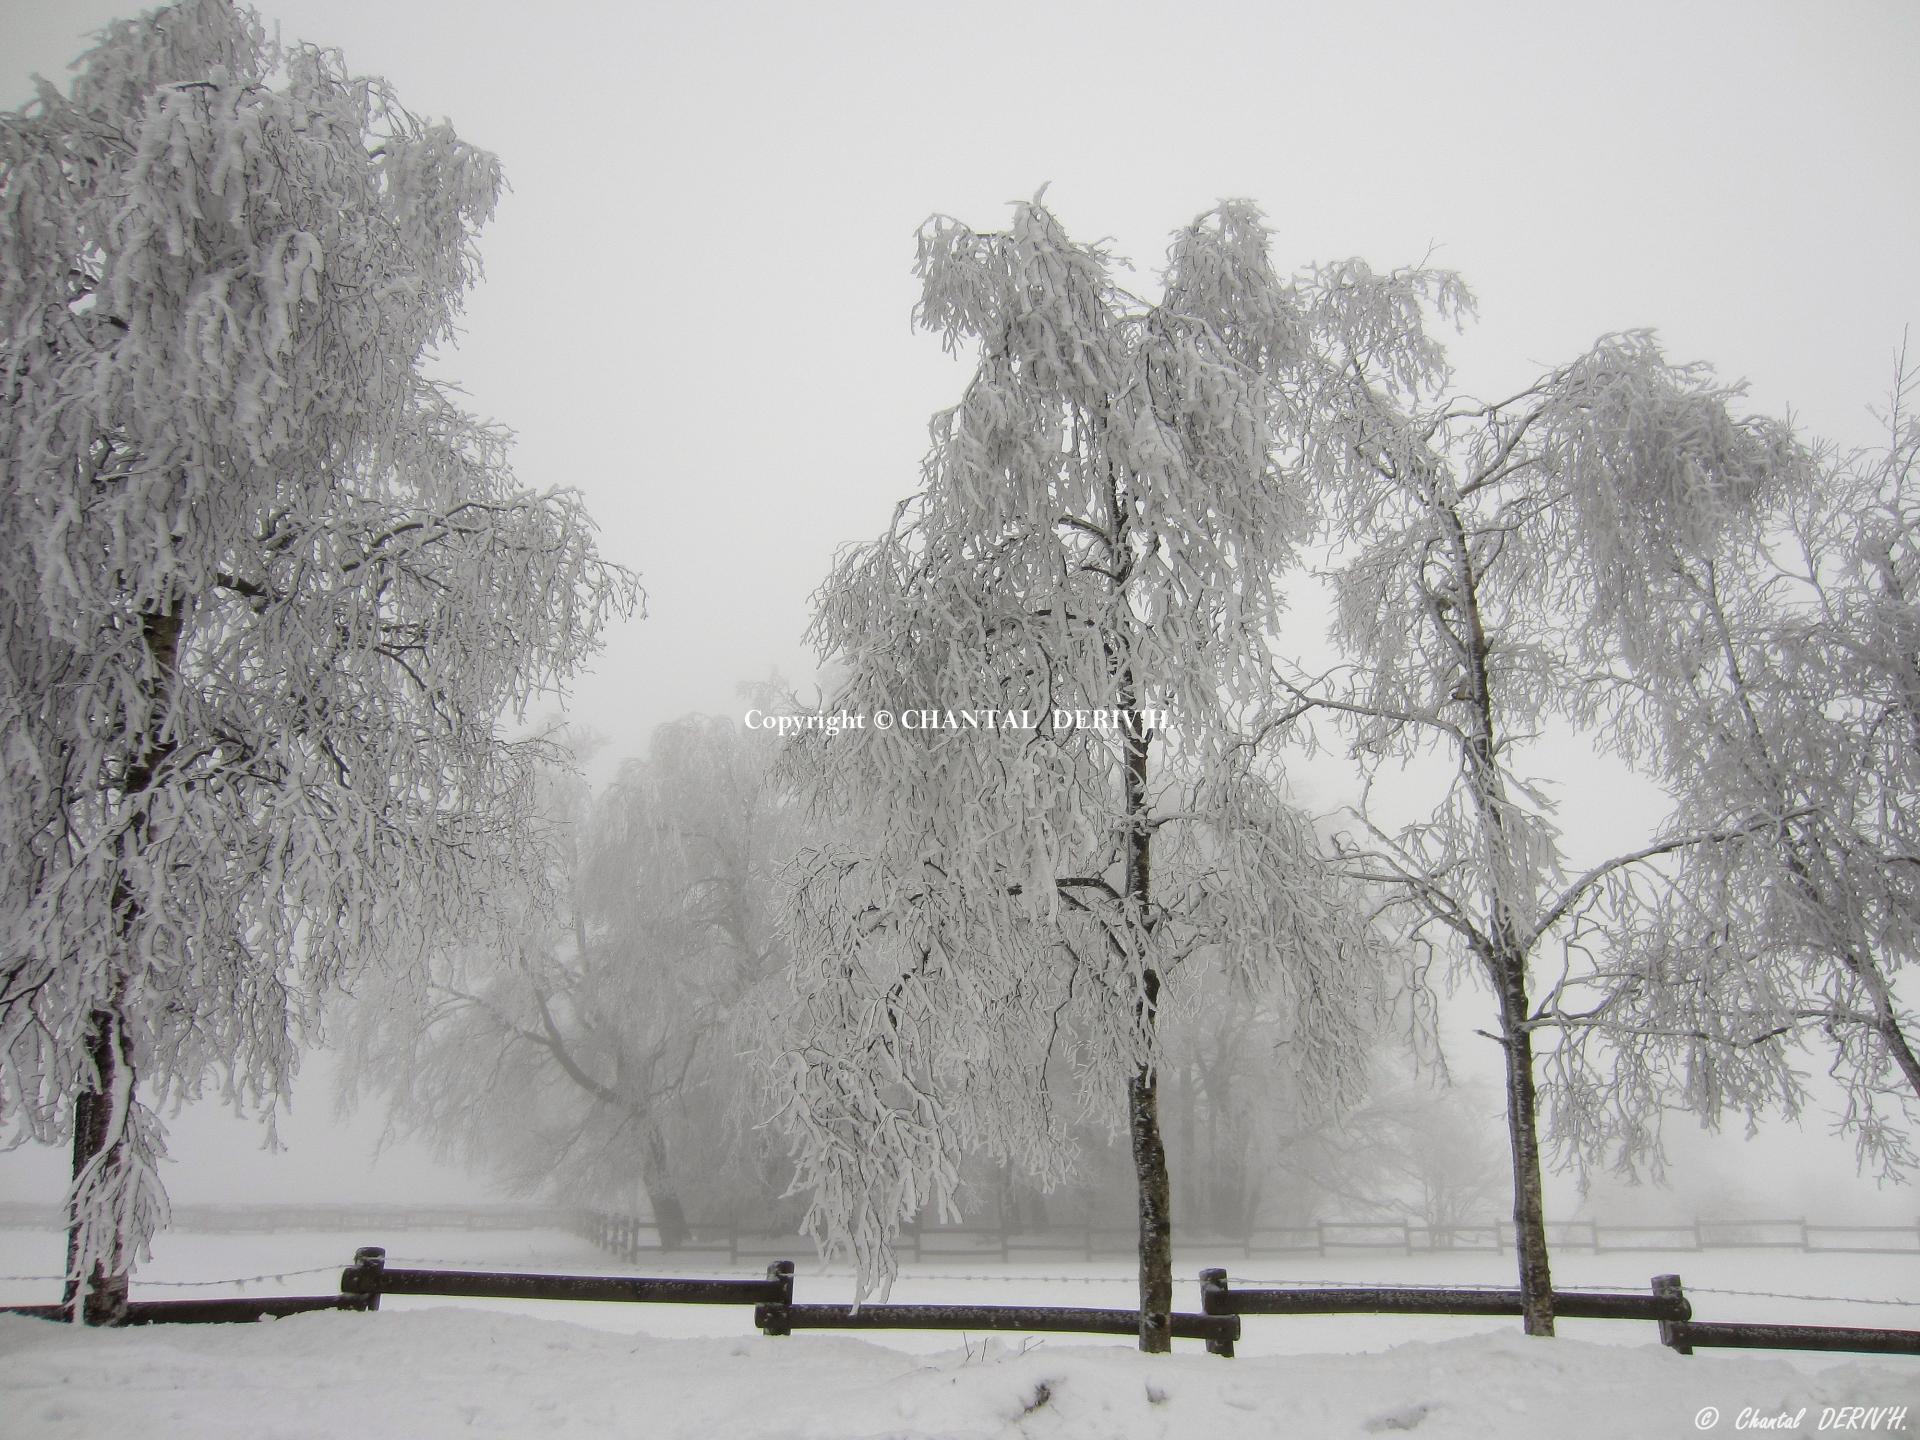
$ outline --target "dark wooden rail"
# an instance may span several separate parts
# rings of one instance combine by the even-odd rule
[[[247,1323],[296,1314],[330,1310],[364,1311],[376,1308],[376,1297],[344,1294],[319,1296],[218,1298],[201,1300],[130,1301],[120,1325],[135,1326],[168,1323]],[[0,1307],[0,1312],[62,1322],[69,1318],[67,1307],[57,1304]]]
[[[1698,1347],[1763,1348],[1920,1355],[1920,1331],[1867,1328],[1694,1321],[1679,1275],[1654,1276],[1648,1295],[1592,1292],[1555,1292],[1553,1306],[1556,1318],[1653,1320],[1658,1323],[1661,1343],[1684,1355]],[[1518,1316],[1523,1312],[1518,1289],[1479,1290],[1394,1287],[1305,1287],[1282,1289],[1233,1289],[1224,1269],[1212,1268],[1201,1271],[1202,1309],[1210,1316],[1355,1313]]]
[[[1209,1269],[1201,1271],[1202,1309],[1209,1314],[1336,1314],[1341,1313],[1430,1314],[1473,1316],[1518,1316],[1523,1312],[1519,1289],[1468,1290],[1437,1287],[1305,1287],[1281,1289],[1234,1290],[1229,1287],[1224,1269]],[[1679,1293],[1639,1295],[1595,1292],[1555,1292],[1554,1314],[1568,1318],[1661,1320],[1680,1321],[1689,1318],[1692,1310]]]
[[[1033,1332],[1132,1335],[1140,1329],[1139,1311],[1113,1308],[976,1305],[880,1304],[853,1306],[833,1304],[785,1305],[765,1304],[755,1307],[755,1324],[767,1335],[785,1335],[796,1329],[893,1329]],[[1241,1330],[1238,1315],[1175,1313],[1170,1318],[1173,1338],[1206,1340],[1208,1352],[1230,1357]]]
[[[1696,1348],[1735,1348],[1920,1355],[1920,1331],[1861,1327],[1842,1327],[1724,1322],[1687,1322],[1671,1327],[1672,1337],[1664,1341],[1681,1354],[1690,1354]]]
[[[789,1304],[792,1299],[794,1263],[785,1259],[769,1266],[765,1280],[691,1279],[597,1276],[517,1272],[451,1271],[386,1267],[384,1249],[365,1246],[356,1253],[355,1264],[342,1272],[340,1284],[343,1294],[377,1297],[390,1294],[568,1301],[693,1304]]]

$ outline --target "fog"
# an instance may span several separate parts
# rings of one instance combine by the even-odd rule
[[[1149,291],[1169,231],[1224,196],[1250,196],[1266,209],[1283,267],[1360,253],[1381,268],[1428,258],[1465,275],[1481,316],[1454,344],[1460,391],[1504,395],[1613,330],[1657,326],[1673,359],[1703,359],[1751,386],[1751,403],[1848,445],[1869,441],[1904,326],[1920,314],[1911,58],[1920,51],[1920,11],[1907,4],[1453,5],[882,3],[508,4],[479,0],[266,0],[264,18],[390,80],[405,104],[501,155],[512,189],[482,243],[488,278],[469,304],[463,341],[439,362],[479,411],[516,430],[520,479],[581,490],[601,528],[602,553],[641,572],[649,614],[618,629],[567,705],[568,716],[606,738],[606,763],[642,750],[654,726],[690,711],[739,715],[739,685],[774,675],[809,685],[808,598],[840,546],[875,534],[918,481],[929,414],[957,400],[965,366],[911,326],[913,229],[935,210],[992,229],[1039,186],[1077,239],[1109,235]],[[276,1154],[261,1151],[262,1129],[202,1105],[173,1120],[169,1185],[176,1201],[497,1197],[492,1187],[401,1146],[374,1163],[380,1115],[336,1116],[328,1061],[305,1069]],[[1800,1127],[1694,1141],[1676,1118],[1676,1192],[1601,1191],[1618,1213],[1690,1215],[1740,1194],[1768,1213],[1910,1218],[1913,1194],[1856,1178],[1850,1150],[1818,1115]],[[1659,795],[1565,742],[1545,749],[1575,861],[1647,835],[1659,820]],[[35,71],[60,83],[86,32],[126,9],[116,0],[0,4],[0,105],[24,103]],[[0,1199],[58,1200],[65,1156],[26,1148],[0,1157]],[[1470,993],[1448,1013],[1459,1068],[1475,1072],[1474,1010]],[[1299,790],[1314,805],[1345,799],[1346,778],[1309,770]],[[1563,1177],[1549,1210],[1565,1216],[1583,1203]],[[1312,606],[1301,610],[1299,649],[1320,643]]]

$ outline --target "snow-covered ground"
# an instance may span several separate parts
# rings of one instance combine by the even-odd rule
[[[378,1315],[321,1313],[249,1326],[164,1327],[108,1333],[0,1318],[0,1436],[31,1437],[382,1437],[593,1435],[599,1437],[1103,1437],[1368,1436],[1682,1436],[1709,1430],[1815,1434],[1847,1407],[1910,1406],[1902,1432],[1881,1414],[1879,1434],[1920,1432],[1920,1359],[1719,1351],[1682,1358],[1657,1346],[1651,1324],[1565,1321],[1559,1342],[1526,1341],[1510,1322],[1417,1317],[1248,1318],[1236,1360],[1212,1358],[1187,1341],[1173,1358],[1139,1357],[1124,1340],[913,1333],[760,1337],[747,1309],[391,1299]],[[387,1243],[392,1264],[619,1272],[585,1242],[555,1232],[445,1232],[356,1237],[336,1234],[164,1235],[135,1287],[139,1298],[238,1293],[329,1293],[357,1243]],[[1555,1276],[1562,1287],[1643,1287],[1654,1272],[1680,1272],[1700,1318],[1920,1327],[1920,1306],[1858,1302],[1920,1300],[1920,1258],[1721,1251],[1662,1255],[1559,1255]],[[1131,1284],[1122,1265],[961,1266],[950,1262],[906,1272],[893,1299],[1126,1305]],[[1502,1256],[1352,1256],[1227,1263],[1236,1280],[1505,1284]],[[44,1275],[59,1267],[58,1235],[0,1230],[0,1276]],[[796,1300],[848,1300],[848,1277],[802,1262]],[[0,1279],[0,1300],[46,1300],[48,1283]],[[1185,1279],[1176,1297],[1181,1309],[1197,1308],[1197,1283]]]

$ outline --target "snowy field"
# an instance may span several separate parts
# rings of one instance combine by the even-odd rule
[[[304,1437],[578,1436],[635,1437],[1106,1437],[1359,1436],[1684,1436],[1708,1431],[1837,1434],[1838,1421],[1879,1419],[1879,1433],[1920,1433],[1920,1359],[1726,1351],[1679,1357],[1657,1346],[1650,1323],[1563,1321],[1560,1343],[1528,1342],[1511,1322],[1433,1317],[1248,1317],[1236,1360],[1206,1356],[1197,1342],[1178,1342],[1172,1359],[1139,1357],[1125,1340],[914,1333],[758,1335],[746,1307],[639,1306],[389,1298],[378,1315],[321,1313],[248,1326],[160,1327],[107,1334],[0,1318],[0,1435],[7,1437]],[[1644,1288],[1652,1273],[1680,1272],[1700,1318],[1920,1327],[1920,1304],[1920,1290],[1920,1257],[1718,1252],[1557,1256],[1559,1286]],[[244,1293],[330,1293],[357,1243],[388,1243],[390,1264],[619,1273],[587,1243],[557,1232],[443,1232],[358,1237],[339,1234],[164,1235],[135,1289],[138,1299]],[[905,1272],[892,1299],[1125,1306],[1132,1289],[1125,1265],[1039,1264],[1010,1267],[931,1264]],[[1502,1256],[1355,1255],[1228,1263],[1235,1282],[1507,1283]],[[0,1230],[0,1276],[46,1275],[59,1267],[60,1236]],[[795,1297],[802,1303],[851,1299],[849,1278],[802,1261]],[[3,1279],[0,1299],[51,1299],[48,1282]],[[1886,1415],[1847,1417],[1844,1407],[1909,1406],[1903,1432]],[[1181,1309],[1197,1309],[1196,1256],[1175,1296]],[[697,1264],[670,1273],[723,1273]]]

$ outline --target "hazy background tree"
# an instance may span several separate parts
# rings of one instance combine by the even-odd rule
[[[1157,305],[1119,291],[1104,250],[1074,243],[1037,199],[998,234],[935,218],[920,232],[918,321],[954,348],[978,342],[980,359],[960,405],[936,418],[923,491],[903,504],[885,536],[843,556],[818,597],[813,638],[845,677],[823,710],[907,721],[803,734],[789,760],[803,795],[845,842],[808,851],[792,870],[795,1008],[782,1059],[810,1226],[825,1245],[852,1251],[863,1289],[892,1275],[891,1242],[903,1218],[952,1211],[961,1157],[980,1149],[1050,1183],[1063,1171],[1065,1125],[1081,1108],[1126,1127],[1137,1189],[1142,1349],[1169,1348],[1171,1195],[1159,1115],[1159,1018],[1168,987],[1210,964],[1233,969],[1287,1025],[1279,1057],[1293,1092],[1321,1105],[1343,1101],[1357,1082],[1377,966],[1317,855],[1314,837],[1241,741],[1238,720],[1265,695],[1279,573],[1292,559],[1302,500],[1268,455],[1278,383],[1303,344],[1292,291],[1274,272],[1257,211],[1226,203],[1175,236]],[[1035,713],[1030,730],[915,728],[912,718],[969,708]],[[1078,1095],[1055,1094],[1059,1059],[1070,1060]],[[1054,711],[1104,711],[1109,726]]]
[[[534,745],[502,740],[499,717],[567,677],[636,592],[625,575],[599,562],[577,499],[515,486],[500,433],[464,414],[420,366],[449,330],[477,267],[472,237],[492,212],[501,181],[494,159],[406,112],[381,81],[350,76],[335,52],[270,46],[254,16],[221,0],[191,0],[105,31],[65,96],[50,86],[0,123],[0,415],[7,562],[0,569],[0,831],[8,837],[0,867],[0,1110],[14,1133],[73,1141],[68,1297],[90,1279],[89,1318],[109,1318],[124,1305],[127,1272],[164,1216],[157,1106],[213,1088],[234,1105],[270,1109],[285,1094],[316,1001],[375,954],[419,955],[522,860]]]
[[[1501,1144],[1501,1095],[1475,1083],[1454,1084],[1430,1075],[1411,1074],[1387,1060],[1365,1105],[1345,1119],[1340,1131],[1325,1148],[1332,1153],[1316,1163],[1352,1214],[1386,1213],[1426,1226],[1433,1249],[1451,1248],[1463,1228],[1484,1226],[1508,1195]]]
[[[520,927],[497,926],[440,956],[426,976],[402,976],[355,1006],[349,1027],[349,1097],[381,1097],[393,1132],[417,1136],[517,1193],[650,1215],[665,1249],[685,1243],[693,1220],[793,1223],[799,1207],[779,1204],[792,1176],[783,1152],[757,1124],[763,1075],[750,1051],[767,1009],[777,1007],[784,955],[774,929],[773,865],[792,841],[765,774],[773,743],[723,717],[689,716],[656,730],[645,759],[629,760],[598,795],[564,769],[550,771],[545,791],[556,835],[551,910],[528,902]]]
[[[1286,721],[1323,711],[1341,719],[1367,780],[1358,825],[1343,841],[1353,875],[1385,891],[1385,909],[1420,946],[1464,960],[1493,991],[1506,1094],[1519,1271],[1528,1333],[1552,1334],[1552,1290],[1541,1189],[1541,1133],[1534,1035],[1564,1011],[1563,998],[1664,877],[1646,862],[1728,836],[1710,828],[1670,832],[1575,875],[1566,864],[1546,787],[1524,774],[1525,745],[1553,719],[1590,727],[1622,712],[1638,693],[1621,683],[1625,660],[1672,622],[1662,577],[1703,552],[1802,460],[1780,427],[1739,417],[1703,368],[1670,365],[1647,334],[1616,335],[1517,394],[1494,403],[1441,395],[1437,351],[1424,369],[1395,373],[1369,360],[1375,332],[1333,311],[1319,351],[1326,361],[1303,456],[1325,507],[1341,663],[1325,677],[1296,684]],[[1661,1101],[1591,1069],[1564,1095],[1578,1107],[1562,1134],[1574,1159],[1611,1138],[1596,1119],[1639,1125]],[[1374,777],[1423,755],[1441,756],[1448,776],[1432,811],[1408,824],[1385,816],[1375,802]],[[1445,315],[1462,297],[1448,278],[1415,273],[1405,280],[1405,324],[1419,327],[1424,296]],[[1686,1098],[1710,1109],[1721,1096],[1694,1092]]]
[[[1161,1087],[1181,1232],[1189,1237],[1214,1235],[1241,1240],[1255,1225],[1311,1225],[1316,1219],[1370,1214],[1386,1192],[1370,1168],[1356,1168],[1354,1124],[1374,1108],[1368,1095],[1378,1080],[1352,1087],[1338,1107],[1315,1103],[1292,1084],[1285,1058],[1294,1026],[1261,992],[1225,966],[1198,972],[1162,1019]],[[1377,1026],[1360,1032],[1361,1051],[1349,1060],[1372,1078],[1387,1056],[1402,1051],[1406,1037],[1387,1012],[1363,1017]]]

